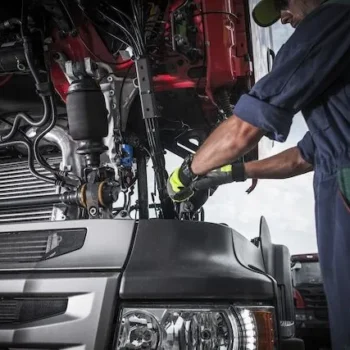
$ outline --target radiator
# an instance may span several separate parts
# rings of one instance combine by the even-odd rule
[[[54,185],[38,179],[29,172],[27,159],[23,161],[16,161],[0,163],[0,201],[5,201],[10,199],[25,198],[50,195],[58,193],[59,189]],[[13,209],[9,208],[5,210],[0,210],[0,224],[19,222],[30,222],[49,221],[53,220],[57,213],[56,209],[52,206],[38,206],[24,209]],[[53,177],[51,173],[39,166],[35,162],[35,169],[41,174],[49,177]],[[60,162],[60,158],[56,157],[47,160],[50,165],[59,166]]]

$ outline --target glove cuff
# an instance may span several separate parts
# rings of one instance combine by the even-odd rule
[[[194,155],[192,154],[190,154],[190,155],[186,157],[180,168],[179,173],[179,178],[181,182],[185,187],[189,186],[192,182],[198,178],[198,176],[193,173],[191,169],[191,166]]]
[[[245,165],[242,161],[242,163],[236,163],[232,164],[232,175],[233,181],[238,182],[243,182],[247,180],[247,176],[245,170]]]

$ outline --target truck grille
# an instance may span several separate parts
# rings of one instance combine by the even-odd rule
[[[29,172],[27,160],[23,161],[0,163],[0,201],[5,201],[10,199],[25,198],[50,195],[58,193],[58,188],[55,186],[44,181],[38,179]],[[24,209],[12,209],[0,210],[0,223],[30,222],[37,221],[49,221],[52,219],[53,211],[53,206],[40,206]],[[35,169],[41,174],[49,177],[53,177],[52,174],[36,164],[35,165]],[[60,158],[56,157],[48,160],[49,165],[59,166],[60,162]]]
[[[61,314],[66,311],[68,303],[68,298],[50,298],[46,297],[40,298],[22,298],[14,299],[6,298],[0,299],[0,325],[24,323],[46,318]]]
[[[36,262],[58,256],[80,249],[84,243],[86,235],[86,229],[63,229],[59,230],[48,230],[20,232],[0,232],[0,263],[29,262]]]
[[[305,303],[306,309],[312,309],[316,318],[322,320],[328,320],[328,313],[327,302],[325,294],[323,287],[319,286],[311,287],[299,288],[298,286],[298,290],[302,297]]]

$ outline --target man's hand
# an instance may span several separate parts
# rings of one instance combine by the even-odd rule
[[[167,186],[168,193],[171,199],[175,202],[181,202],[185,201],[189,199],[193,196],[194,192],[193,188],[190,187],[197,178],[197,176],[192,172],[191,167],[192,160],[193,156],[191,155],[185,159],[180,168],[175,169],[168,179]]]
[[[206,190],[213,189],[224,184],[241,181],[245,181],[246,177],[244,168],[244,164],[238,163],[239,164],[228,165],[214,170],[203,176],[198,177],[194,175],[191,169],[191,158],[186,158],[181,167],[176,169],[171,175],[168,181],[168,191],[169,195],[174,202],[181,202],[189,200],[195,193],[200,191],[204,194]]]
[[[212,171],[205,175],[199,176],[194,175],[192,171],[189,160],[185,160],[184,164],[173,172],[168,181],[168,189],[170,197],[175,201],[181,202],[190,199],[196,191],[201,191],[211,189],[227,183],[244,181],[249,178],[254,179],[284,179],[304,174],[313,170],[313,166],[304,160],[298,147],[293,147],[273,156],[262,160],[253,161],[246,163],[237,163],[219,168]],[[192,174],[187,177],[186,174]]]
[[[230,183],[235,182],[240,182],[244,181],[248,178],[245,173],[245,168],[243,163],[237,163],[235,164],[227,165],[209,172],[209,173],[204,176],[198,178],[198,180],[194,182],[193,187],[196,190],[200,190],[212,188],[215,188],[221,185]]]

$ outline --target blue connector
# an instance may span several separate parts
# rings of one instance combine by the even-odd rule
[[[123,156],[121,160],[121,165],[126,168],[132,168],[133,162],[133,147],[127,144],[123,144],[122,146],[122,150]]]

